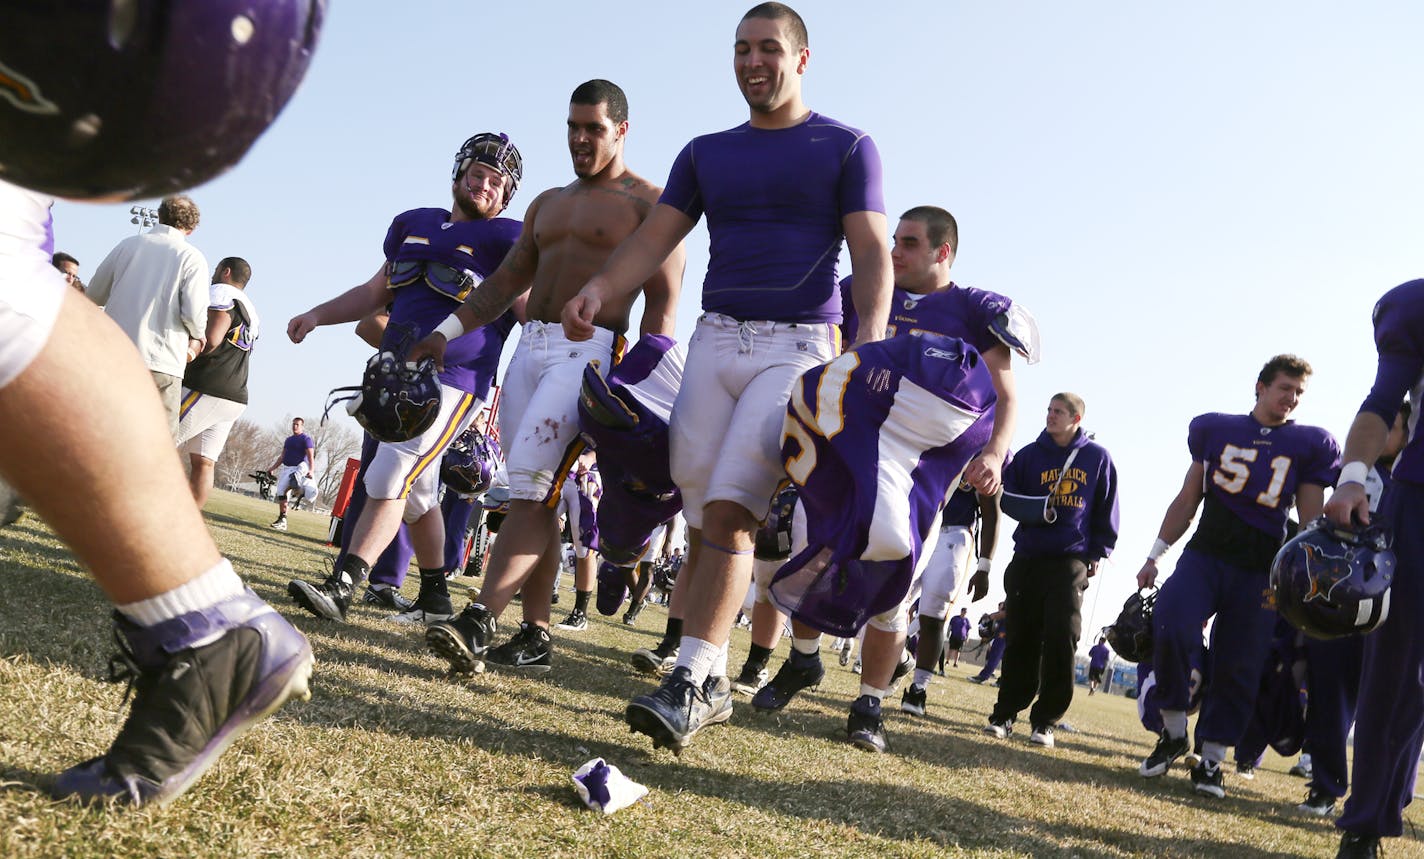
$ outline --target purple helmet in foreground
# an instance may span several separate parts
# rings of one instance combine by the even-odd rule
[[[1276,555],[1271,568],[1271,583],[1278,612],[1300,631],[1321,640],[1371,632],[1387,619],[1396,561],[1388,532],[1379,525],[1361,529],[1338,528],[1322,517],[1287,542]]]
[[[157,196],[198,185],[236,163],[283,109],[307,70],[324,16],[325,0],[204,0],[197,2],[78,0],[54,0],[50,2],[7,3],[0,33],[0,178],[44,193],[73,198],[131,199]]]

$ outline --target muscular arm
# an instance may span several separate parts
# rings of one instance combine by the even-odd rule
[[[1347,434],[1342,463],[1359,462],[1374,463],[1386,447],[1389,428],[1381,417],[1373,412],[1361,411],[1356,416]],[[1361,483],[1345,483],[1340,485],[1323,506],[1324,513],[1337,525],[1350,526],[1352,517],[1362,524],[1370,524],[1370,515],[1368,499]]]
[[[1188,471],[1179,492],[1170,504],[1159,529],[1158,538],[1169,544],[1174,543],[1186,533],[1205,495],[1204,481],[1205,475],[1205,465],[1201,462],[1194,461]],[[1137,575],[1139,587],[1145,588],[1153,585],[1158,573],[1156,561],[1148,559]]]
[[[859,321],[854,345],[883,339],[889,315],[893,284],[889,247],[886,237],[888,230],[886,218],[882,213],[861,211],[842,216],[842,225],[851,259],[852,273],[852,298]]]
[[[313,477],[315,476],[314,457],[314,446],[306,448],[305,455],[308,466],[308,475]]]
[[[301,343],[308,334],[317,327],[357,321],[384,307],[389,299],[390,289],[384,262],[376,273],[366,282],[350,289],[335,298],[321,304],[289,321],[288,334],[293,343]]]
[[[972,460],[966,470],[965,479],[981,493],[992,495],[1001,489],[1002,467],[1010,446],[1016,422],[1017,402],[1011,363],[1012,356],[1007,346],[1000,344],[982,353],[997,395],[993,427],[990,438],[982,452]]]
[[[206,354],[214,352],[230,330],[232,315],[230,311],[213,308],[208,308],[205,345],[202,351]]]
[[[977,498],[980,511],[980,525],[978,539],[978,553],[979,559],[976,571],[971,577],[969,581],[972,602],[977,602],[987,596],[989,585],[989,572],[996,545],[1001,513],[999,507],[1000,491],[992,495],[979,494]]]
[[[686,258],[684,245],[680,242],[666,258],[653,277],[646,282],[643,287],[644,305],[640,329],[640,335],[659,334],[672,337],[676,326],[676,310],[684,273]]]
[[[678,247],[696,223],[677,208],[661,203],[656,206],[638,229],[623,241],[601,268],[565,306],[562,315],[566,336],[573,340],[586,340],[593,335],[593,321],[605,301],[628,295],[652,278],[658,269]]]
[[[455,313],[466,331],[472,331],[492,322],[510,308],[518,298],[531,288],[538,265],[539,255],[535,235],[539,208],[545,196],[551,192],[545,191],[529,206],[520,235],[495,272],[483,281],[465,300]]]

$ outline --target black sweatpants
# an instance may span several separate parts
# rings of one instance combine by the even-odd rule
[[[1005,572],[1006,599],[1005,604],[1007,637],[998,697],[992,717],[995,722],[1014,718],[1031,703],[1030,721],[1033,726],[1054,726],[1067,711],[1073,697],[1075,654],[1081,631],[1081,602],[1088,583],[1086,560],[1080,556],[1014,557]]]

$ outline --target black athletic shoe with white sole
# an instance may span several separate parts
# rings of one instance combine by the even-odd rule
[[[1191,769],[1190,776],[1194,791],[1198,793],[1216,798],[1224,798],[1225,794],[1224,785],[1224,775],[1221,765],[1217,762],[1204,759],[1197,765]]]
[[[486,651],[484,661],[487,668],[497,670],[531,674],[547,673],[551,668],[551,639],[548,631],[532,623],[523,622],[518,632],[507,642]]]
[[[450,662],[451,670],[457,673],[477,673],[483,669],[482,660],[495,634],[495,620],[492,613],[479,604],[471,603],[456,618],[430,625],[426,630],[427,647],[435,654]]]
[[[693,682],[690,668],[677,666],[654,692],[634,698],[625,710],[625,718],[632,732],[643,733],[651,738],[654,748],[665,747],[679,755],[703,725],[723,712],[725,706],[720,700],[715,704],[710,700],[705,688]]]
[[[1187,753],[1190,747],[1189,742],[1186,737],[1174,738],[1164,731],[1160,736],[1153,752],[1140,764],[1139,771],[1140,775],[1145,778],[1159,777],[1167,772],[1174,761]]]

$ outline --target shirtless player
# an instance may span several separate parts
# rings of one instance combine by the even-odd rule
[[[577,179],[569,185],[544,192],[529,205],[522,236],[496,272],[479,286],[456,312],[413,349],[411,361],[430,355],[441,363],[447,340],[496,317],[528,290],[527,320],[503,389],[500,437],[505,441],[511,498],[510,512],[493,551],[480,595],[456,618],[427,629],[427,644],[458,671],[474,672],[482,658],[489,666],[542,674],[550,668],[549,597],[557,570],[559,543],[555,512],[563,482],[580,449],[577,405],[584,368],[592,361],[606,373],[619,353],[636,293],[606,304],[595,320],[595,336],[578,342],[567,340],[559,320],[563,306],[601,266],[621,241],[633,233],[651,211],[662,190],[626,168],[622,150],[628,128],[626,96],[611,81],[593,80],[581,85],[572,93],[568,121],[568,143]],[[684,261],[681,245],[641,288],[646,300],[640,333],[672,335]],[[522,588],[523,625],[512,640],[491,649],[496,619]]]

